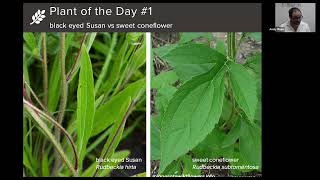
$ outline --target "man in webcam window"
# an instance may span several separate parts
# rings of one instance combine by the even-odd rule
[[[279,26],[284,28],[284,32],[310,32],[310,30],[308,24],[302,21],[303,15],[302,17],[302,13],[299,8],[294,7],[289,10],[289,20]]]

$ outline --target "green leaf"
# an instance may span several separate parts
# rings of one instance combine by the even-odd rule
[[[141,46],[140,46],[138,50],[135,51],[130,62],[132,62],[132,63],[130,67],[129,72],[128,74],[130,75],[134,72],[138,70],[144,63],[145,65],[146,59],[146,45],[145,41],[144,41]]]
[[[255,80],[242,65],[229,61],[230,75],[231,85],[235,99],[239,105],[246,114],[252,122],[255,114],[258,99],[257,97],[256,84]]]
[[[224,148],[229,146],[235,143],[240,136],[241,130],[241,119],[237,119],[235,123],[231,129],[228,133],[223,142],[222,147]]]
[[[156,104],[156,108],[158,112],[158,113],[163,114],[165,111],[169,103],[169,102],[172,98],[174,94],[177,90],[177,88],[171,86],[167,86],[164,88],[158,89],[157,91]]]
[[[233,152],[233,157],[231,158],[238,159],[238,161],[236,162],[231,162],[230,164],[233,166],[242,166],[251,165],[252,167],[252,164],[247,161],[242,155],[240,152],[236,151]],[[234,175],[241,175],[241,172],[249,172],[253,170],[251,169],[231,169],[231,173]]]
[[[181,79],[182,81],[189,80],[191,77],[199,75],[209,71],[215,63],[221,63],[226,60],[225,56],[221,54],[217,51],[204,44],[188,43],[190,44],[185,44],[175,48],[169,52],[165,56],[161,57],[166,61],[173,67],[177,74]]]
[[[261,41],[261,32],[251,32],[247,33],[247,37],[248,36],[252,38],[257,41]]]
[[[224,55],[226,55],[226,49],[225,44],[223,40],[217,40],[216,45],[216,50],[220,53]]]
[[[230,153],[233,152],[233,146],[231,146],[224,148],[222,146],[224,138],[225,140],[226,134],[222,131],[217,128],[213,129],[211,133],[200,143],[191,151],[196,155],[197,158],[217,158],[222,157],[229,156]]]
[[[214,66],[214,68],[207,73],[197,76],[193,78],[180,87],[171,100],[165,112],[161,125],[161,133],[160,137],[161,147],[161,157],[160,172],[163,172],[170,163],[193,148],[206,137],[209,132],[211,132],[215,125],[217,124],[221,114],[224,95],[224,82],[223,84],[224,70],[225,65],[222,64]]]
[[[23,35],[23,37],[27,45],[30,49],[33,54],[34,52],[34,50],[37,49],[37,44],[36,39],[33,33],[31,32],[24,32]]]
[[[93,121],[95,112],[95,108],[94,103],[95,99],[94,88],[94,84],[92,68],[91,61],[88,53],[85,46],[82,50],[82,55],[80,61],[80,67],[81,65],[79,76],[79,81],[77,93],[77,130],[78,136],[77,140],[79,159],[79,169],[81,172],[82,166],[82,162],[84,158],[88,141],[90,137],[93,125]]]
[[[212,33],[204,32],[197,33],[193,32],[184,32],[186,33],[181,33],[180,39],[179,43],[185,43],[193,40],[194,39],[201,38],[199,37],[207,38],[209,41],[212,40]]]
[[[122,109],[127,106],[126,98],[130,97],[136,100],[140,97],[145,90],[145,79],[142,79],[130,84],[123,90],[101,106],[99,106],[95,113],[93,128],[91,135],[92,136],[94,136],[100,133],[115,122],[118,117],[123,117],[125,112],[121,112],[121,108]]]
[[[195,169],[194,170],[193,165],[195,165],[197,164],[193,162],[191,157],[189,155],[185,155],[181,157],[183,164],[183,174],[186,175],[192,175],[190,176],[195,175],[193,176],[197,175],[201,175],[201,171],[199,169]]]
[[[153,117],[151,120],[151,151],[151,159],[154,160],[159,160],[160,158],[160,129],[158,125],[157,124],[156,120]]]
[[[174,84],[178,79],[178,77],[175,72],[176,71],[164,71],[162,72],[156,76],[152,78],[151,84],[151,88],[157,88],[155,89],[165,88],[170,85]]]
[[[179,44],[167,44],[165,45],[157,48],[153,48],[153,52],[158,56],[161,58],[162,58],[169,53],[171,53],[169,52],[178,47],[179,47]]]
[[[261,61],[261,53],[256,53],[246,59],[246,63],[245,64],[246,68],[250,68],[251,69],[256,73],[259,75],[261,74],[261,68],[262,70]]]
[[[60,54],[56,55],[51,66],[51,70],[49,75],[50,75],[48,83],[48,108],[50,112],[55,112],[60,98],[61,84],[61,79],[59,55]],[[67,33],[65,47],[65,52],[68,52],[69,49],[74,35],[73,33]]]
[[[28,106],[24,99],[24,107],[33,118],[30,119],[34,120],[37,124],[38,126],[40,131],[49,139],[54,146],[57,151],[62,159],[65,163],[69,169],[75,176],[77,173],[74,168],[70,161],[66,155],[61,145],[56,139],[50,130],[45,122],[40,118],[39,113],[30,107],[30,103]]]
[[[178,161],[174,161],[169,165],[167,167],[163,172],[159,172],[159,174],[164,175],[181,175],[182,171],[181,168],[181,164],[180,160],[176,160]]]
[[[48,159],[48,154],[45,152],[42,157],[41,167],[42,175],[43,176],[47,177],[50,176],[50,173]]]
[[[261,129],[254,124],[242,119],[241,124],[241,134],[239,142],[239,148],[240,152],[245,159],[253,165],[256,165],[261,166]]]
[[[126,105],[123,109],[122,108],[120,114],[126,114],[122,117],[120,117],[118,116],[110,130],[110,134],[105,144],[101,153],[100,158],[110,158],[113,154],[121,139],[122,135],[125,125],[127,117],[128,117],[127,114],[128,112],[129,114],[130,108],[133,104],[131,97],[126,97],[126,101],[125,99]]]

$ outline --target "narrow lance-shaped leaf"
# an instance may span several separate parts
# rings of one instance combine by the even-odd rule
[[[243,66],[239,64],[229,61],[229,68],[231,84],[234,96],[237,102],[242,109],[251,121],[254,119],[257,103],[258,101],[256,88],[256,84],[255,80]]]
[[[220,64],[215,66],[207,73],[195,77],[181,86],[170,101],[161,124],[161,133],[160,137],[161,149],[161,157],[160,172],[161,174],[170,163],[193,148],[199,143],[210,133],[217,123],[221,114],[224,95],[224,85],[223,81],[225,64]]]
[[[122,110],[124,106],[128,106],[126,104],[126,100],[128,97],[132,97],[134,99],[138,99],[144,91],[145,89],[145,79],[142,79],[130,84],[123,90],[108,101],[102,105],[96,110],[94,120],[93,128],[91,136],[94,136],[100,133],[115,122],[118,116],[119,117],[123,117],[125,113],[126,112],[121,112],[121,108]]]
[[[79,170],[83,169],[82,168],[82,161],[84,158],[86,150],[86,146],[91,134],[93,124],[93,120],[95,111],[94,100],[95,102],[94,87],[94,83],[91,63],[89,55],[85,47],[83,47],[82,54],[80,64],[81,65],[79,77],[79,82],[77,96],[77,130],[78,136],[77,141],[79,156]]]
[[[30,48],[31,52],[35,53],[34,52],[37,47],[37,44],[36,39],[33,33],[31,32],[24,32],[23,35],[23,37],[28,47]]]
[[[61,80],[60,82],[61,74],[61,70],[59,64],[59,55],[55,56],[55,57],[51,66],[51,70],[49,74],[48,89],[48,109],[51,113],[52,112],[56,111],[57,106],[59,101],[59,99],[61,92]],[[67,33],[66,39],[65,44],[66,42],[65,48],[65,52],[67,53],[71,45],[71,42],[74,36],[74,34],[72,33]],[[50,50],[49,47],[48,50]]]
[[[48,138],[52,143],[56,149],[58,153],[66,164],[69,169],[70,169],[74,176],[77,176],[77,173],[72,165],[70,161],[63,150],[63,149],[60,144],[55,138],[53,134],[52,134],[50,130],[47,126],[45,122],[43,122],[39,115],[39,114],[27,105],[26,101],[24,99],[24,107],[33,118],[32,118],[39,126],[42,131]]]
[[[110,134],[105,145],[104,146],[100,156],[100,158],[105,159],[106,159],[110,158],[113,154],[121,139],[122,135],[125,125],[126,121],[128,117],[129,113],[133,106],[133,103],[130,97],[126,97],[125,103],[126,101],[126,106],[122,106],[125,107],[121,109],[121,113],[122,115],[124,111],[125,113],[126,114],[122,117],[118,116],[113,125],[111,128]],[[98,169],[97,168],[93,176],[95,177],[97,174],[98,173]],[[99,165],[103,164],[100,161]]]

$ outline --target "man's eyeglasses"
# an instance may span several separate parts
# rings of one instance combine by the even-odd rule
[[[302,16],[298,17],[291,17],[292,20],[300,20],[304,17]]]

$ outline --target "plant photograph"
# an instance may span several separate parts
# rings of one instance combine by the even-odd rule
[[[133,32],[67,32],[23,32],[23,39],[23,121],[23,177],[114,177],[119,176],[130,177],[145,176],[146,166],[146,76],[146,34]]]
[[[151,72],[151,165],[150,172],[151,176],[203,176],[207,177],[242,176],[261,176],[261,72],[261,32],[221,32],[217,33],[199,32],[186,32],[184,33],[152,33]]]

